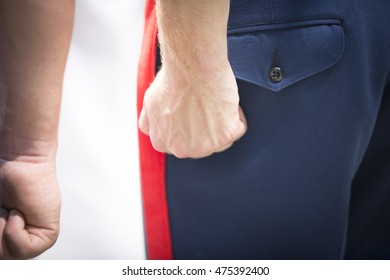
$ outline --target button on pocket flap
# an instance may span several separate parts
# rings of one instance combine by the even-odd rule
[[[283,23],[257,25],[233,28],[229,29],[228,34],[228,41],[229,59],[235,74],[237,78],[260,86],[275,91],[279,91],[303,79],[327,69],[336,64],[343,52],[344,46],[344,35],[340,19],[322,19],[320,20],[311,20]]]

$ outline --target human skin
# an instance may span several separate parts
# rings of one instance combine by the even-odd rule
[[[63,77],[73,24],[74,0],[53,1],[49,0],[0,0],[0,207],[0,259],[25,259],[37,256],[54,244],[59,234],[60,210],[60,196],[57,180],[55,163],[58,139],[57,135]]]
[[[145,94],[143,108],[140,115],[139,126],[141,131],[150,136],[153,147],[158,151],[172,154],[179,158],[201,158],[226,149],[245,134],[247,128],[245,117],[239,105],[239,99],[237,85],[227,55],[227,23],[229,11],[229,0],[217,0],[213,1],[203,0],[157,0],[156,6],[162,62],[162,66],[154,81]]]
[[[59,235],[60,200],[55,163],[58,139],[57,134],[63,76],[73,26],[74,0],[53,1],[49,0],[0,0],[0,207],[0,259],[23,259],[35,257],[52,246]],[[240,108],[236,82],[227,58],[226,28],[230,1],[160,0],[157,5],[163,66],[155,81],[146,94],[140,125],[142,131],[149,134],[156,149],[163,152],[169,152],[179,157],[203,157],[228,148],[246,132],[245,118]]]

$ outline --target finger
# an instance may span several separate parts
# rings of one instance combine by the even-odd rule
[[[233,134],[233,139],[228,143],[223,146],[216,149],[210,150],[206,152],[188,156],[178,158],[185,158],[189,157],[190,158],[197,159],[204,158],[210,156],[215,153],[219,153],[224,151],[230,148],[234,143],[236,141],[239,139],[246,133],[247,129],[247,123],[246,118],[241,107],[239,105],[238,111],[239,115],[239,119],[237,124],[237,128],[235,134]]]
[[[186,158],[199,159],[208,157],[214,154],[215,153],[221,152],[229,148],[232,144],[233,143],[226,145],[222,146],[224,147],[219,148],[215,148],[211,150],[209,150],[202,152],[198,152],[194,154],[190,154],[184,157],[180,157],[182,158]]]
[[[224,151],[228,149],[232,146],[234,142],[232,142],[222,147],[215,151],[215,153],[219,153]]]
[[[171,154],[171,152],[167,149],[165,144],[162,141],[153,139],[152,135],[151,137],[151,141],[153,148],[157,151],[161,153],[166,153]]]
[[[24,258],[24,256],[28,257],[28,252],[31,246],[28,233],[25,229],[25,223],[24,219],[22,215],[19,211],[14,210],[10,210],[9,215],[6,226],[4,230],[4,239],[7,247],[11,256],[15,258]]]
[[[246,118],[241,107],[239,107],[239,121],[237,125],[237,128],[235,137],[234,141],[238,140],[239,139],[246,133],[247,129],[247,123]]]
[[[8,211],[6,209],[2,208],[0,208],[0,225],[3,225],[4,222],[4,226],[8,218]]]
[[[8,249],[9,253],[12,258],[21,259],[27,259],[35,257],[42,253],[51,247],[54,243],[56,239],[57,235],[54,230],[26,225],[23,215],[19,211],[15,210],[10,210],[9,215],[6,226],[4,232],[4,236],[5,244]]]
[[[173,154],[177,157],[180,158],[187,158],[198,159],[208,157],[215,153],[219,153],[224,151],[230,148],[234,143],[234,141],[230,141],[230,142],[224,145],[219,147],[215,147],[206,151],[202,151],[202,152],[197,151],[196,153],[183,155],[179,156],[178,157],[176,153]]]
[[[210,156],[215,153],[219,153],[224,151],[230,148],[234,143],[235,142],[231,142],[217,149],[210,150],[206,152],[194,155],[189,158],[197,159],[204,158]]]
[[[10,210],[9,215],[6,226],[4,232],[4,237],[5,243],[11,257],[18,259],[25,259],[32,258],[37,256],[49,248],[54,244],[55,238],[54,240],[50,240],[51,230],[29,226],[26,227],[25,221],[23,215],[19,211],[15,210]]]
[[[238,110],[239,114],[239,117],[240,121],[244,123],[246,125],[247,125],[247,121],[244,113],[241,106],[240,105]]]
[[[9,259],[9,254],[4,238],[4,230],[7,222],[8,216],[8,210],[7,212],[4,208],[0,208],[0,259]]]
[[[146,135],[149,135],[149,121],[146,113],[144,107],[141,111],[138,123],[139,127],[140,131]]]

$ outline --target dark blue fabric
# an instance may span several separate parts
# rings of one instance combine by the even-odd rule
[[[382,104],[372,139],[368,148],[364,159],[354,180],[352,191],[352,195],[348,236],[347,258],[358,259],[390,259],[390,130],[390,86],[383,97]]]
[[[338,62],[344,50],[344,34],[342,28],[342,21],[335,19],[328,19],[326,20],[308,20],[285,23],[267,24],[230,29],[229,32],[229,45],[230,61],[235,73],[237,79],[250,82],[262,87],[275,91],[279,91],[290,85],[317,73],[329,68]],[[282,69],[284,77],[280,82],[276,83],[272,82],[267,75],[272,66],[278,66]]]
[[[390,1],[351,0],[347,1],[232,0],[228,39],[230,60],[238,82],[241,104],[248,121],[248,133],[228,151],[200,160],[181,160],[167,155],[166,170],[167,194],[173,246],[173,256],[177,259],[299,259],[390,258],[390,96],[389,88],[390,73]],[[279,84],[268,81],[268,70],[273,66],[280,66],[285,76]]]

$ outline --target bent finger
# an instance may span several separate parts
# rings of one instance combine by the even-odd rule
[[[30,246],[31,246],[28,233],[25,229],[25,222],[23,216],[19,211],[15,210],[10,210],[6,226],[4,230],[4,234],[3,238],[11,256],[18,259],[28,257],[28,251],[30,251]]]
[[[172,152],[167,149],[165,144],[161,141],[157,140],[153,140],[152,136],[151,138],[151,142],[153,147],[157,152],[169,154],[173,154]]]
[[[8,259],[10,258],[7,246],[6,245],[4,237],[4,229],[5,229],[8,218],[8,211],[3,208],[0,208],[0,259]]]
[[[246,133],[247,129],[247,121],[245,116],[241,107],[239,107],[239,120],[237,124],[237,128],[235,136],[234,141],[236,141],[239,139]]]
[[[32,258],[37,256],[45,251],[53,245],[55,240],[52,240],[49,238],[50,234],[48,229],[29,226],[26,227],[25,221],[23,215],[19,211],[15,210],[10,210],[9,215],[4,232],[4,236],[5,244],[8,249],[11,258],[20,259],[27,259]]]
[[[235,142],[232,142],[222,147],[215,151],[215,153],[219,153],[224,151],[230,148],[234,143]]]
[[[149,135],[149,121],[146,113],[144,107],[141,111],[140,116],[138,121],[138,125],[141,132],[146,135]]]

